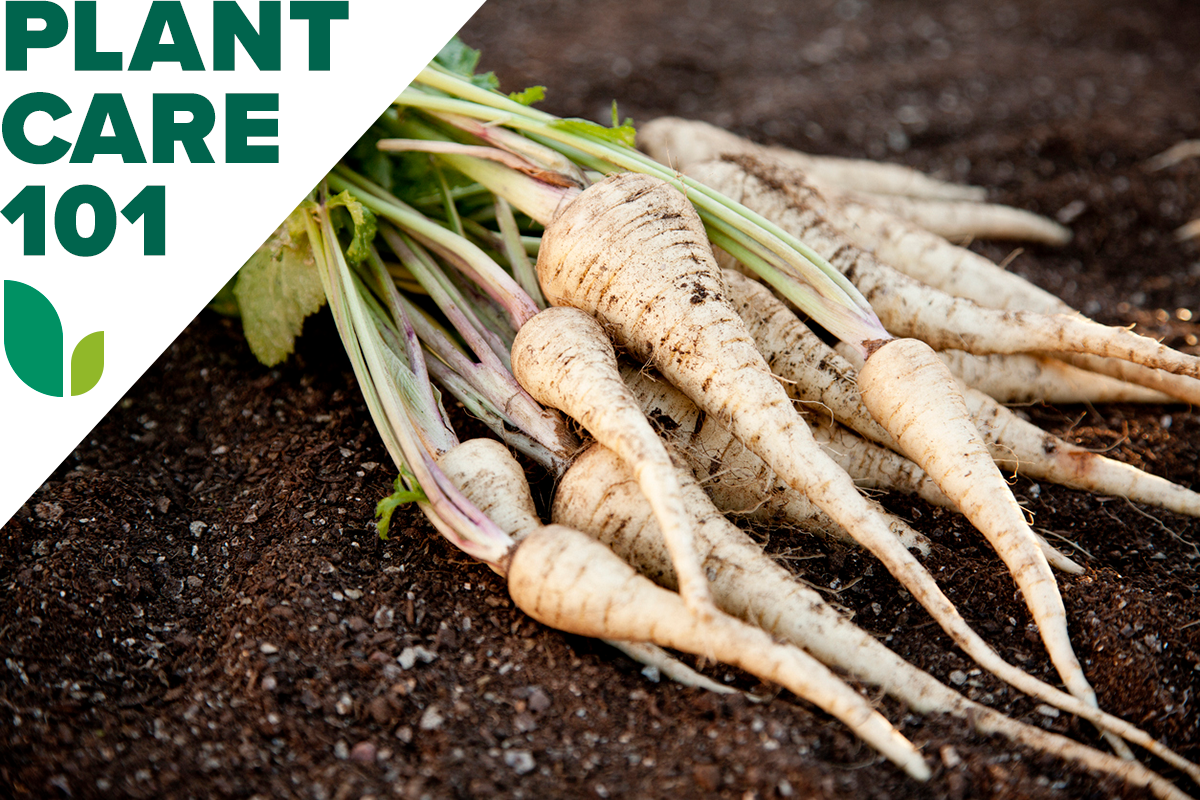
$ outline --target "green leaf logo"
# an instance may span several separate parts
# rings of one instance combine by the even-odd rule
[[[63,328],[58,313],[50,301],[36,289],[19,281],[4,280],[4,348],[9,364],[18,377],[28,386],[38,392],[53,397],[64,397],[63,369],[65,352]],[[76,346],[71,357],[71,392],[73,396],[86,393],[98,383],[104,368],[104,331],[98,331],[84,337]]]

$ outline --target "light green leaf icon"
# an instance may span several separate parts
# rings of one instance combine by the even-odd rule
[[[99,381],[104,369],[104,331],[97,331],[86,336],[76,345],[71,358],[71,396],[84,394],[93,388]]]
[[[4,280],[4,349],[11,368],[26,385],[38,392],[55,397],[63,397],[64,334],[57,311],[46,297],[29,285],[16,281]]]

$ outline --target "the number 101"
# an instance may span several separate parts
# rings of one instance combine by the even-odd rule
[[[116,206],[107,192],[93,185],[77,185],[65,191],[54,208],[54,233],[65,250],[75,256],[86,257],[98,255],[106,250],[115,238],[118,223]],[[23,253],[26,257],[46,255],[47,213],[46,186],[31,186],[24,187],[0,212],[12,224],[24,218],[24,234]],[[119,213],[131,224],[144,219],[144,256],[165,256],[166,222],[165,186],[145,186]],[[94,227],[86,237],[80,233],[78,213],[83,206],[90,206],[94,217]]]

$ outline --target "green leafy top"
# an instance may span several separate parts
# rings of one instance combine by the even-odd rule
[[[324,290],[305,236],[294,237],[286,222],[254,254],[242,267],[238,274],[234,292],[242,319],[244,333],[251,350],[262,364],[272,366],[283,361],[294,350],[294,341],[301,331],[304,319],[321,308],[325,301]],[[293,215],[308,212],[298,209]]]
[[[377,521],[376,526],[379,537],[385,541],[389,538],[388,531],[393,513],[399,506],[415,502],[420,503],[427,503],[429,499],[411,471],[406,466],[400,465],[400,471],[393,484],[394,492],[377,503],[376,512]]]
[[[457,75],[467,78],[474,86],[493,91],[499,91],[499,81],[492,72],[476,74],[481,52],[468,46],[456,36],[446,44],[434,59],[434,63]],[[519,92],[514,92],[507,95],[510,99],[523,105],[530,106],[544,99],[546,92],[544,86],[531,86]]]
[[[627,120],[624,124],[609,128],[588,120],[572,118],[552,121],[549,126],[566,132],[602,141],[606,143],[624,146],[630,148],[635,148],[636,131],[631,121]]]
[[[490,72],[479,74],[475,72],[481,56],[481,52],[468,46],[456,36],[450,40],[434,58],[434,62],[453,73],[469,79],[471,83],[481,88],[498,92],[499,82],[494,73]]]
[[[549,123],[552,128],[598,140],[604,143],[627,147],[631,149],[636,149],[636,131],[632,119],[626,118],[623,122],[619,121],[617,100],[613,100],[611,112],[612,116],[612,127],[607,128],[597,123],[582,119],[560,119]]]

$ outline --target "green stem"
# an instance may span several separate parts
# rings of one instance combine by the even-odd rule
[[[337,191],[350,191],[368,208],[424,241],[456,254],[467,267],[473,279],[507,311],[516,330],[539,310],[512,277],[502,269],[476,245],[429,219],[376,185],[340,164],[328,177],[329,185]]]
[[[398,468],[411,470],[415,482],[409,489],[421,488],[429,501],[419,505],[434,525],[452,544],[468,554],[499,568],[513,545],[513,540],[469,502],[438,467],[430,453],[418,439],[416,427],[400,394],[388,376],[380,334],[370,322],[327,215],[322,208],[319,227],[311,215],[306,215],[305,222],[325,290],[337,327],[376,426]]]
[[[447,97],[410,87],[397,98],[396,105],[415,107],[439,115],[455,114],[507,126],[526,132],[539,141],[550,142],[588,167],[611,173],[614,168],[647,173],[678,186],[694,204],[710,230],[737,231],[758,243],[755,249],[766,255],[748,265],[815,319],[824,320],[833,334],[855,346],[864,341],[890,338],[861,293],[821,257],[790,234],[737,203],[688,178],[680,176],[633,149],[580,132],[578,127],[567,129],[557,118],[514,102],[504,96],[480,88],[435,67],[424,70],[415,82],[455,96]],[[808,291],[792,287],[799,283],[808,283]]]

